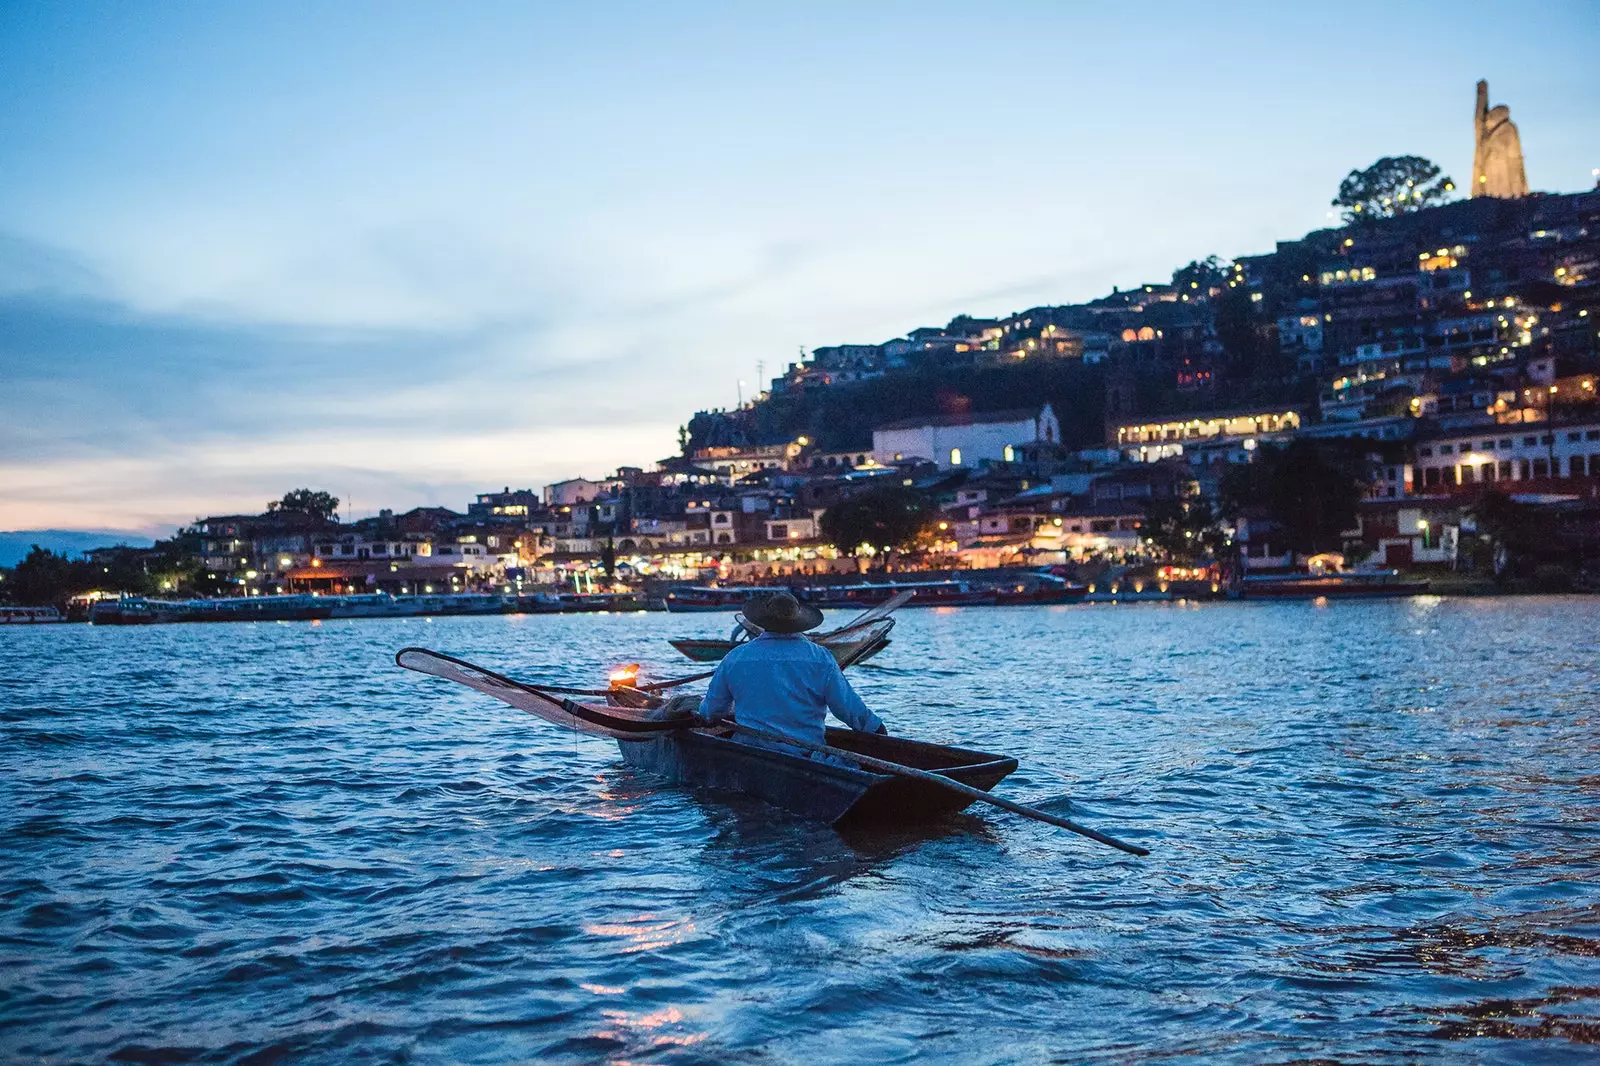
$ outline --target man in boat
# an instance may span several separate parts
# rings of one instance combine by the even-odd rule
[[[750,727],[820,745],[825,743],[825,724],[828,711],[855,730],[887,735],[886,727],[853,690],[831,652],[802,635],[823,623],[822,611],[799,602],[787,591],[752,600],[743,610],[746,620],[763,631],[760,636],[734,647],[719,663],[700,707],[700,716],[710,722],[731,717]]]

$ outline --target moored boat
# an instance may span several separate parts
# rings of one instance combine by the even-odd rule
[[[697,586],[685,588],[676,588],[668,592],[664,598],[666,610],[672,613],[694,613],[739,610],[753,597],[777,591],[774,587],[760,586]]]
[[[902,592],[912,593],[902,604],[907,607],[993,605],[999,602],[999,591],[995,588],[976,585],[965,581],[941,580],[943,581],[866,583],[850,585],[809,586],[796,591],[797,598],[818,607],[827,608],[871,606],[885,603]]]
[[[647,610],[647,602],[633,592],[570,592],[558,594],[559,609],[564,613],[628,612]]]
[[[1000,605],[1045,605],[1081,603],[1088,594],[1088,586],[1069,583],[1062,578],[1050,574],[1030,573],[1017,581],[996,587],[997,601]]]
[[[59,623],[67,620],[55,606],[34,607],[30,606],[0,606],[0,625],[23,625]]]
[[[1380,571],[1354,571],[1319,574],[1302,573],[1271,575],[1254,575],[1243,577],[1238,586],[1238,595],[1244,599],[1384,598],[1424,595],[1430,587],[1426,580],[1402,580],[1397,570]]]
[[[169,601],[130,597],[96,602],[90,609],[88,619],[93,625],[157,624],[181,622],[280,621],[318,620],[332,617],[333,604],[307,593],[280,596],[242,597],[224,599]]]
[[[423,613],[421,605],[414,597],[397,597],[387,593],[351,594],[321,597],[329,603],[332,609],[330,618],[404,617]]]

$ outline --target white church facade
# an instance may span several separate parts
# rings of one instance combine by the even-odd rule
[[[1060,443],[1060,425],[1049,403],[1037,411],[1027,409],[917,417],[894,422],[875,428],[873,432],[873,457],[878,463],[886,465],[912,459],[933,461],[941,470],[978,467],[985,461],[994,462],[1013,461],[1018,447],[1039,442]]]

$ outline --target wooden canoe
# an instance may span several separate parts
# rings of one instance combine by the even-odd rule
[[[911,599],[912,592],[902,591],[883,603],[870,609],[842,626],[826,632],[808,634],[808,639],[829,650],[841,667],[860,664],[881,652],[890,643],[889,634],[895,624],[887,617]],[[739,614],[734,637],[727,639],[670,639],[668,644],[695,662],[718,662],[740,644],[760,634],[761,630]]]
[[[398,666],[457,682],[564,728],[617,740],[624,762],[679,784],[740,791],[800,815],[832,824],[906,823],[935,820],[968,807],[971,798],[913,778],[877,773],[814,758],[793,749],[778,750],[733,739],[735,732],[723,726],[697,727],[671,704],[645,690],[626,688],[611,690],[599,702],[583,690],[531,686],[454,657],[422,648],[404,648],[395,656]],[[986,792],[1018,767],[1016,759],[970,749],[830,728],[826,743],[840,749],[932,772]],[[582,703],[562,694],[588,694]]]
[[[741,642],[727,639],[699,639],[686,638],[668,640],[670,645],[691,660],[697,662],[717,662]]]
[[[935,820],[967,808],[973,799],[908,777],[877,773],[735,740],[728,731],[711,728],[678,731],[645,739],[618,739],[624,762],[679,784],[741,792],[807,818],[841,826],[874,823],[911,823]],[[986,792],[1018,767],[1014,758],[956,747],[832,728],[827,730],[828,745],[933,772]]]
[[[886,633],[880,634],[874,633],[859,639],[826,639],[818,638],[814,642],[827,649],[841,666],[860,664],[878,654],[891,643]],[[718,662],[744,641],[709,639],[677,639],[668,641],[672,647],[695,662]]]

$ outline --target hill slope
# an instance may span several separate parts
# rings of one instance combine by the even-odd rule
[[[117,545],[148,547],[154,543],[151,538],[127,531],[111,530],[88,531],[47,529],[43,530],[0,531],[0,566],[8,567],[13,566],[28,554],[34,544],[52,551],[75,555],[89,549]]]

